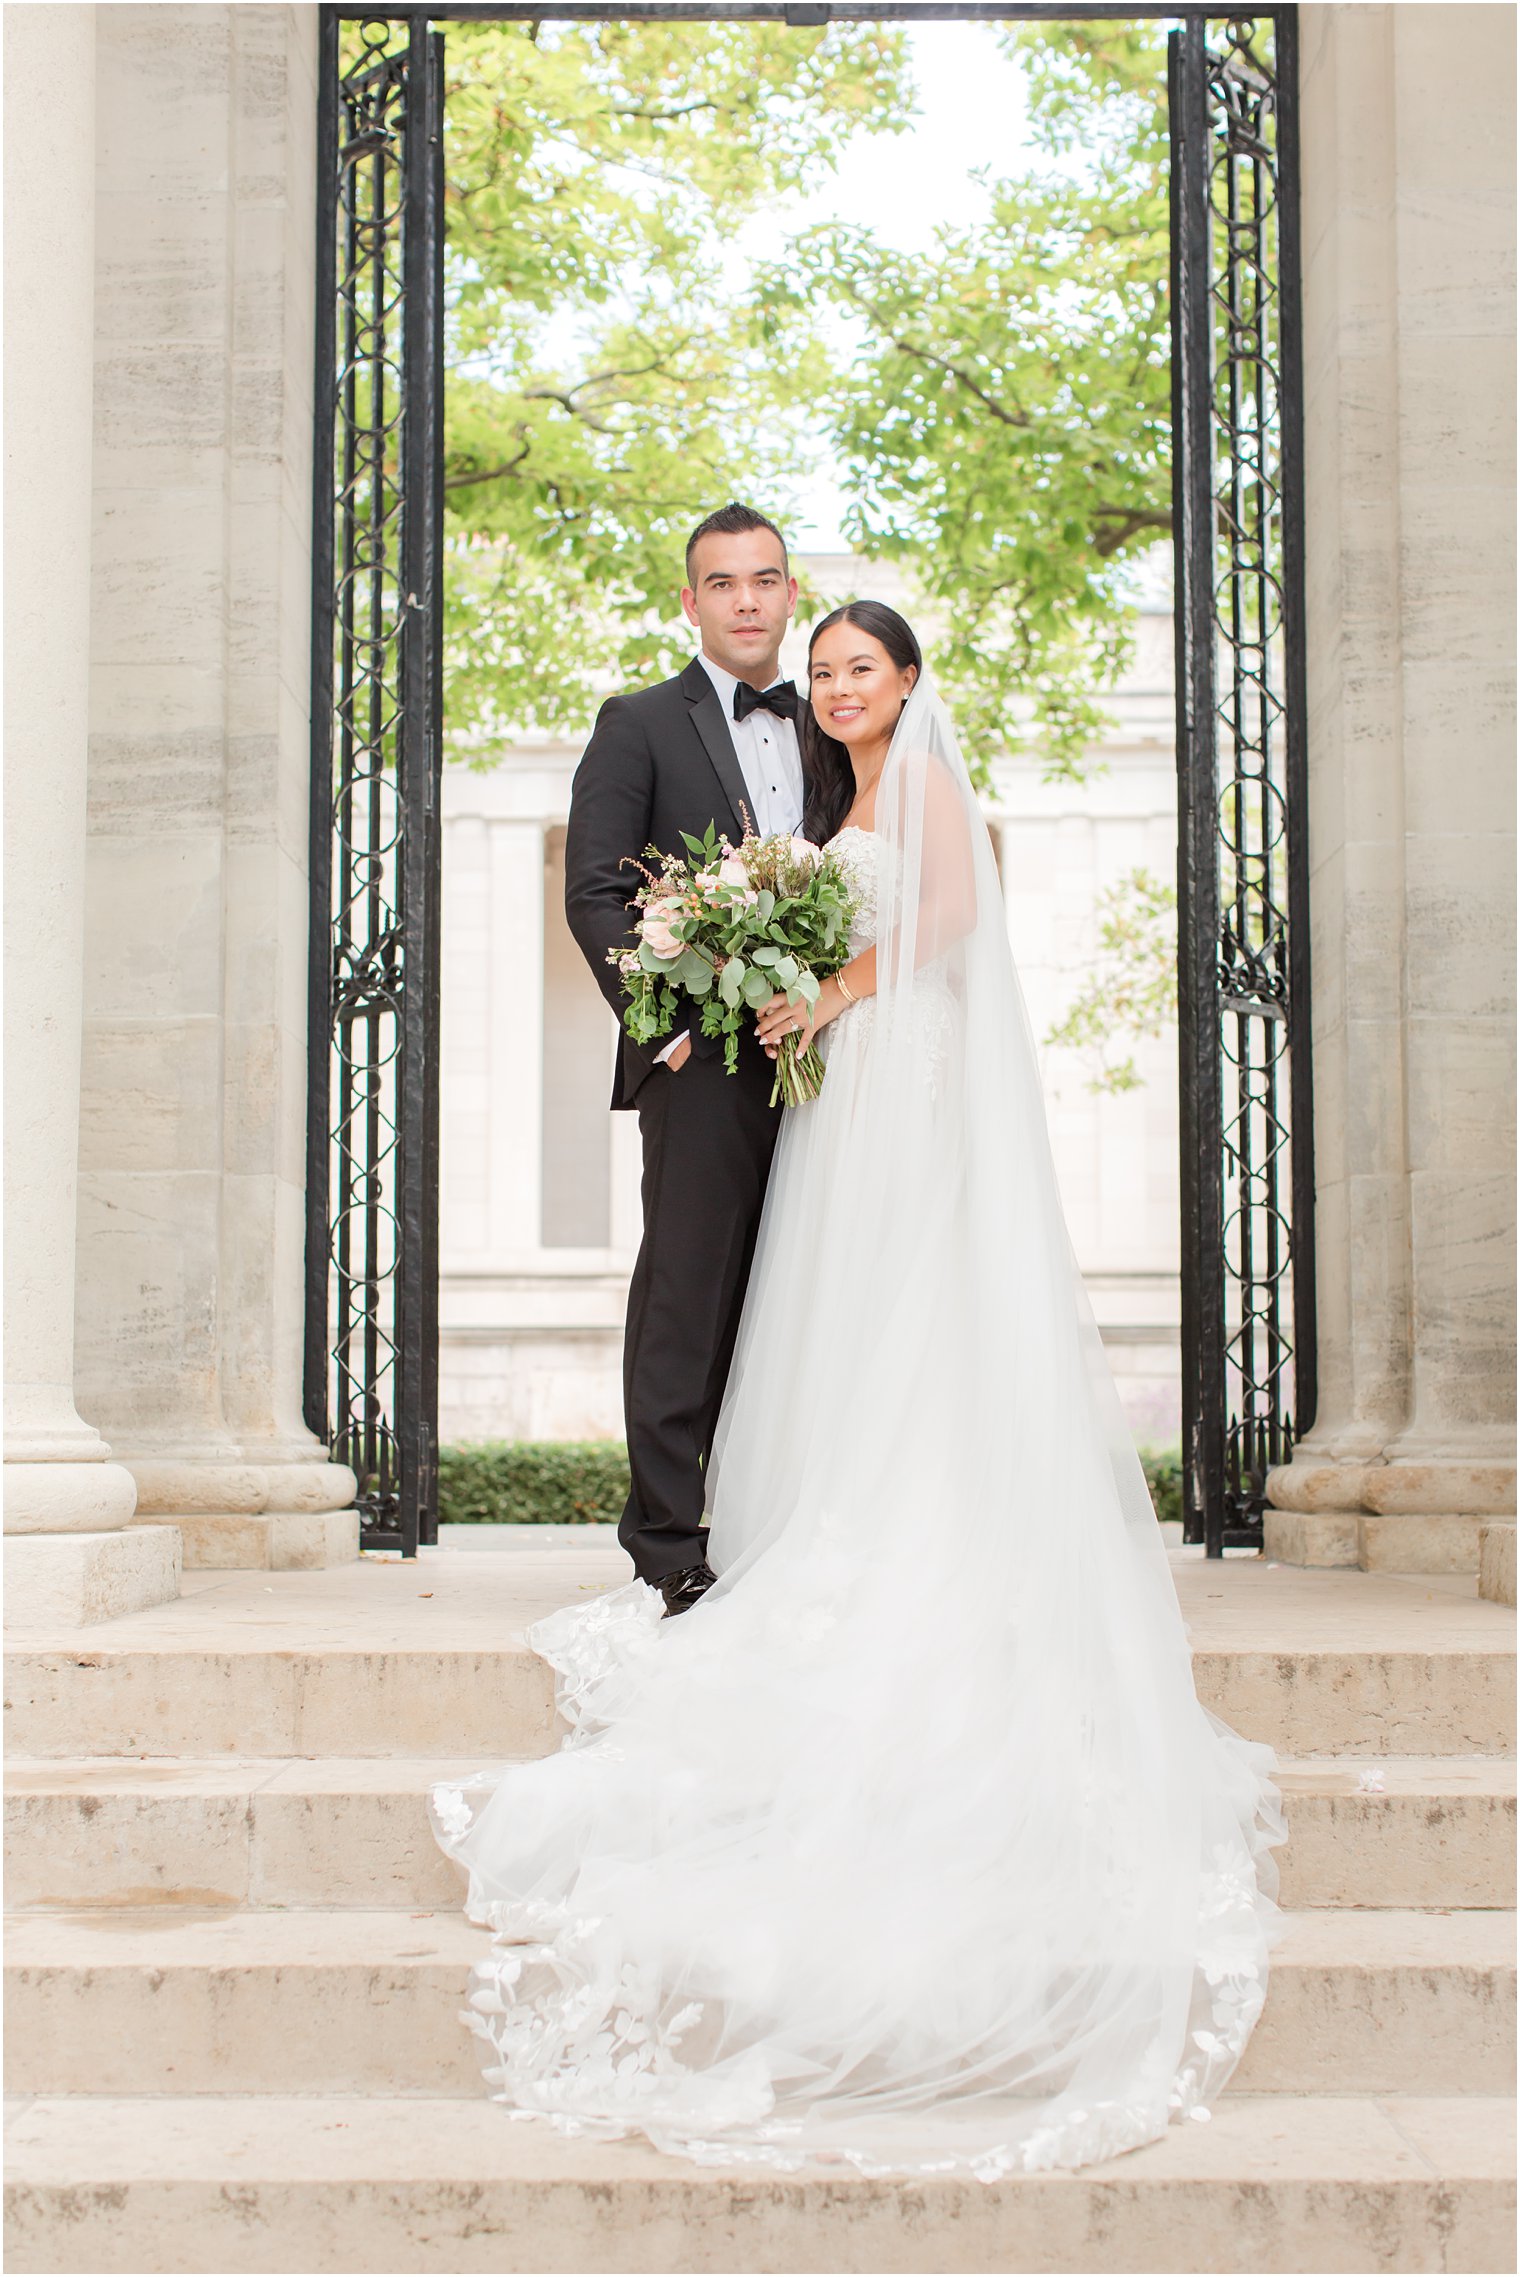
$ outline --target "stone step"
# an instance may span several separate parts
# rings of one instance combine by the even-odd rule
[[[10,2272],[244,2271],[571,2272],[1205,2272],[1493,2272],[1513,2269],[1514,2105],[1484,2100],[1240,2097],[1222,2100],[1211,2123],[1173,2126],[1162,2140],[1098,2167],[980,2183],[952,2177],[871,2179],[833,2165],[785,2176],[740,2166],[699,2167],[632,2142],[566,2141],[534,2123],[513,2123],[487,2099],[41,2100],[20,2111],[11,2125],[6,2239]]]
[[[6,1769],[6,1892],[11,1908],[192,1907],[448,1907],[457,1901],[461,1880],[430,1834],[423,1797],[428,1784],[483,1768],[480,1759],[392,1758],[274,1759],[13,1759]],[[1276,1852],[1285,1907],[1503,1907],[1515,1904],[1515,1764],[1493,1758],[1428,1757],[1282,1761],[1279,1770],[1290,1841]],[[1382,1792],[1361,1791],[1366,1780],[1381,1781]]]
[[[556,1741],[551,1672],[524,1643],[437,1649],[421,1644],[357,1645],[350,1633],[313,1647],[281,1637],[244,1637],[230,1650],[205,1637],[181,1644],[137,1644],[120,1635],[133,1621],[117,1621],[108,1644],[11,1651],[7,1657],[9,1747],[28,1756],[440,1756],[488,1760],[541,1754]],[[1511,1756],[1515,1742],[1515,1655],[1510,1634],[1457,1644],[1269,1644],[1194,1647],[1198,1697],[1248,1740],[1264,1740],[1285,1756]],[[1513,1625],[1513,1613],[1473,1597],[1469,1607]],[[1315,1572],[1319,1585],[1380,1578]],[[519,1567],[527,1557],[496,1557],[496,1567]]]
[[[100,1627],[27,1637],[8,1657],[10,1747],[25,1755],[471,1756],[496,1759],[542,1752],[555,1738],[550,1671],[523,1643],[523,1629],[542,1613],[627,1578],[622,1553],[561,1548],[537,1553],[428,1552],[415,1562],[362,1560],[322,1572],[189,1574],[180,1600]],[[1512,1755],[1515,1741],[1515,1622],[1510,1609],[1478,1599],[1475,1581],[1286,1568],[1255,1559],[1207,1560],[1179,1550],[1172,1565],[1203,1700],[1239,1731],[1288,1755]]]
[[[10,1916],[5,1967],[8,2090],[13,2094],[466,2094],[478,2080],[477,2044],[458,2022],[469,1966],[490,1941],[455,1912],[124,1912]],[[1335,1909],[1289,1915],[1265,2010],[1238,2073],[1240,2089],[1286,2093],[1503,2094],[1514,2079],[1514,1915],[1496,1912],[1426,1913]]]

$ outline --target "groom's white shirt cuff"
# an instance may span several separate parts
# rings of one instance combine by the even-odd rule
[[[685,1029],[674,1035],[656,1056],[655,1065],[663,1064],[683,1041],[687,1041],[690,1035],[690,1029]]]

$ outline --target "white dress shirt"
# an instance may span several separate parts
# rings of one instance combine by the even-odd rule
[[[761,837],[793,833],[801,823],[804,801],[801,757],[795,723],[762,707],[750,711],[742,722],[734,718],[734,700],[739,681],[703,653],[699,660],[716,690],[745,782],[751,824]]]
[[[734,718],[734,701],[738,680],[702,652],[699,658],[717,693],[744,780],[750,826],[762,837],[795,833],[801,823],[804,800],[800,749],[794,721],[762,708],[751,710],[742,722]],[[685,1029],[672,1036],[657,1056],[656,1065],[664,1061],[691,1032]]]

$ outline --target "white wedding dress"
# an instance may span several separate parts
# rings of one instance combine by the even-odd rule
[[[1201,1706],[1162,1542],[1060,1214],[1035,1056],[1012,965],[996,861],[947,717],[925,678],[909,700],[878,790],[875,835],[848,829],[834,842],[860,888],[852,947],[877,946],[879,989],[823,1032],[828,1075],[818,1101],[785,1113],[709,1478],[713,1590],[677,1620],[640,1581],[540,1620],[529,1641],[553,1666],[570,1734],[559,1754],[433,1790],[434,1831],[469,1874],[468,1915],[495,1931],[464,2018],[482,2040],[487,2088],[517,2115],[721,2163],[844,2159],[866,2172],[967,2172],[982,2179],[1110,2157],[1207,2111],[1238,2059],[1265,1994],[1282,1823],[1269,1749],[1241,1739]]]

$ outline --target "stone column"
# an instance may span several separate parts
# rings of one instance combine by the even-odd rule
[[[329,1462],[302,1420],[311,482],[315,229],[316,10],[298,6],[122,4],[100,10],[101,71],[110,77],[98,129],[95,543],[91,670],[90,871],[80,1209],[80,1385],[137,1480],[139,1508],[181,1521],[189,1563],[315,1566],[358,1555],[353,1473]]]
[[[1476,1571],[1481,1520],[1514,1509],[1513,958],[1513,11],[1480,5],[1308,6],[1302,11],[1311,916],[1314,1017],[1320,1396],[1315,1427],[1269,1482],[1268,1550],[1297,1561]]]
[[[626,1259],[630,1271],[642,1237],[642,1148],[637,1115],[623,1110],[610,1116],[609,1165],[609,1246],[613,1254]],[[608,1084],[610,1093],[619,1039],[617,1030],[610,1030]]]
[[[7,1621],[12,1625],[101,1620],[178,1594],[179,1536],[171,1526],[122,1531],[134,1514],[135,1483],[74,1405],[74,1311],[85,875],[93,345],[95,8],[51,3],[8,7],[4,23],[6,363],[5,678],[5,1500]]]
[[[491,996],[487,1125],[490,1135],[487,1244],[494,1261],[541,1249],[545,829],[542,819],[497,817],[488,824],[488,856]]]

